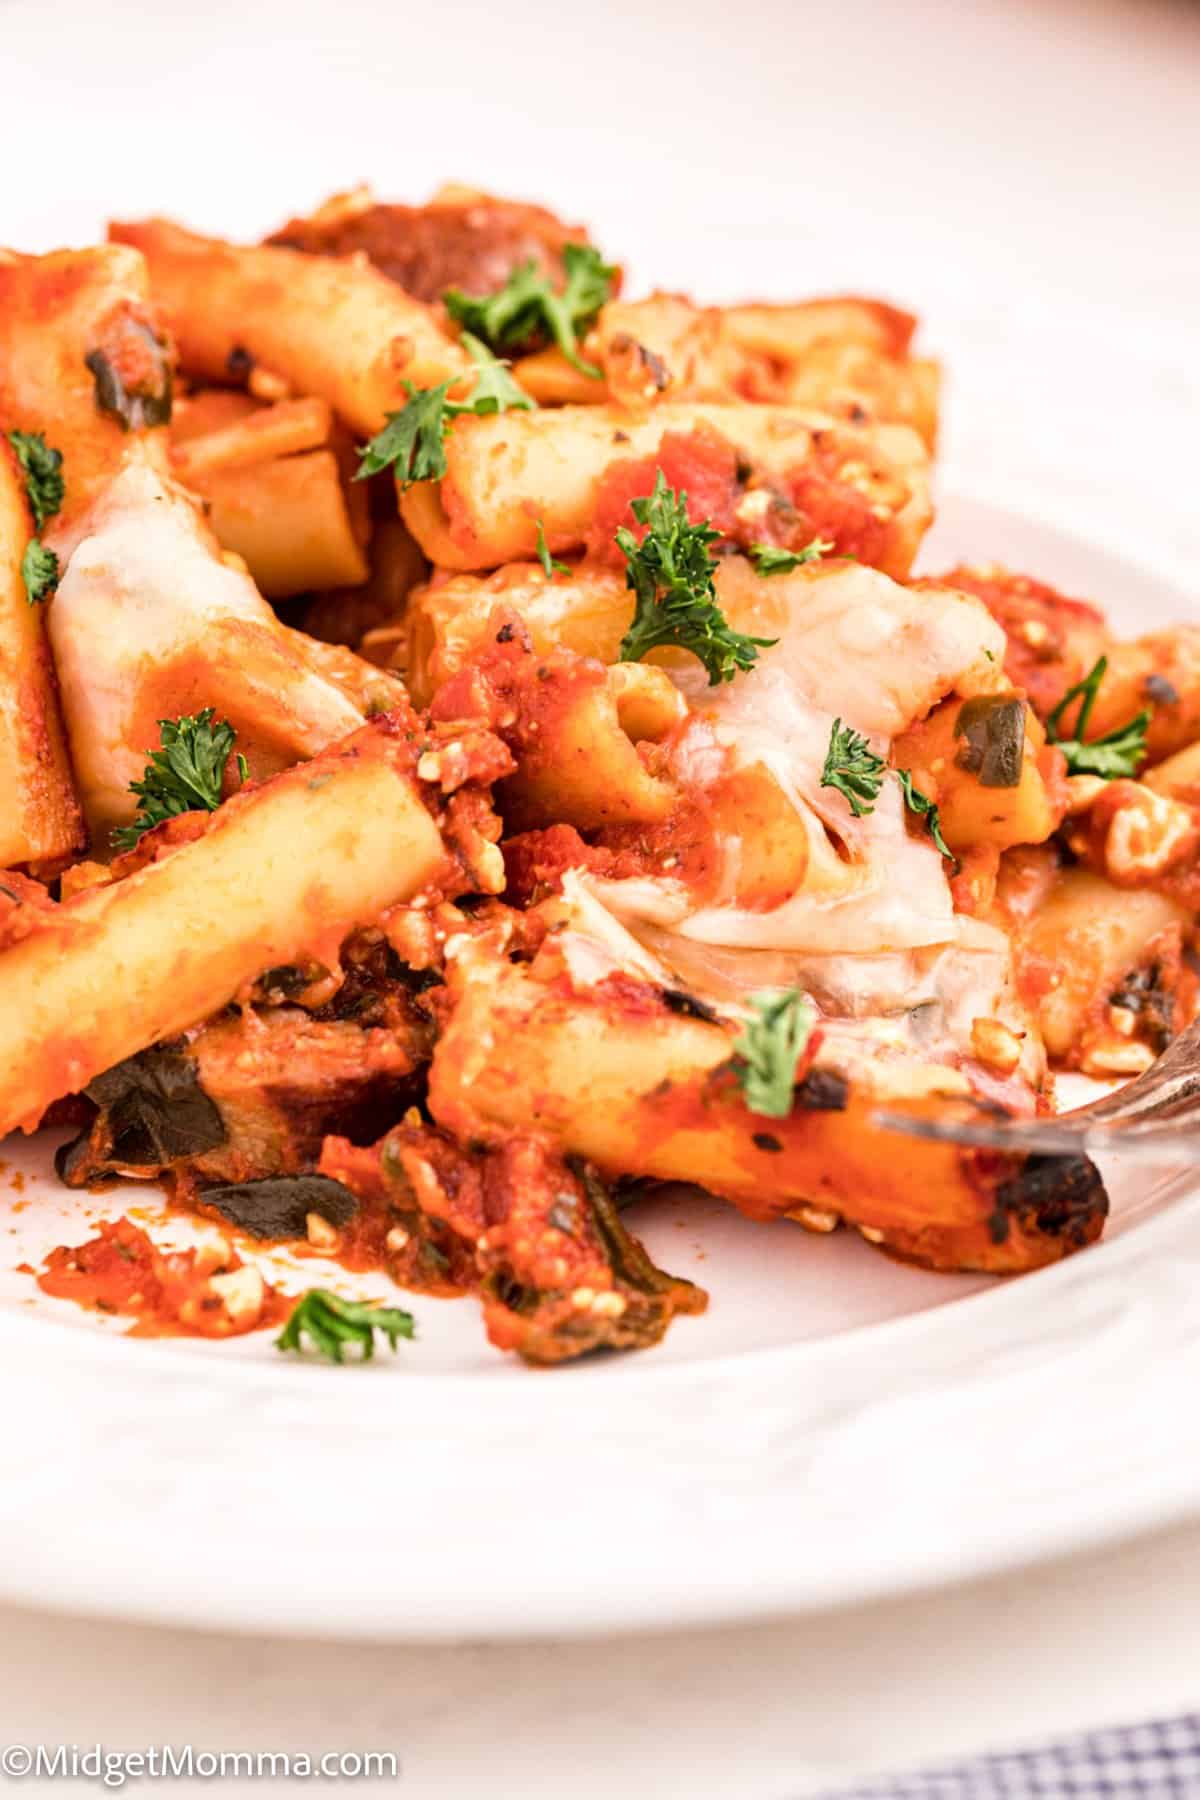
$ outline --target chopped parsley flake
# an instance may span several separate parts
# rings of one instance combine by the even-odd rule
[[[512,409],[532,409],[535,403],[510,376],[507,364],[493,357],[485,345],[465,332],[462,340],[475,359],[472,366],[477,381],[465,401],[451,401],[449,391],[464,379],[461,373],[431,388],[419,389],[405,381],[409,401],[403,409],[387,415],[387,423],[360,452],[360,464],[355,479],[365,479],[392,467],[402,488],[423,481],[440,480],[446,475],[445,435],[454,418],[467,413],[484,416]]]
[[[1047,742],[1063,750],[1070,774],[1092,774],[1107,780],[1134,776],[1146,753],[1146,733],[1153,714],[1148,710],[1141,711],[1127,725],[1116,728],[1100,738],[1084,742],[1084,736],[1107,666],[1107,657],[1102,655],[1085,678],[1070,689],[1049,715],[1046,722]],[[1059,735],[1065,711],[1076,701],[1080,702],[1072,736]]]
[[[626,583],[636,596],[635,616],[619,648],[620,661],[638,661],[655,647],[673,645],[692,652],[704,664],[711,686],[733,680],[737,673],[753,668],[760,648],[768,647],[778,640],[751,637],[732,630],[718,604],[713,576],[717,566],[708,548],[720,535],[708,525],[689,522],[686,492],[670,489],[660,468],[652,494],[630,502],[635,519],[648,528],[640,543],[627,527],[618,528],[614,538],[626,559]]]
[[[235,732],[227,722],[214,722],[214,711],[210,706],[197,715],[159,721],[161,749],[151,752],[142,779],[130,784],[131,792],[141,800],[134,824],[113,830],[113,845],[122,850],[133,848],[145,832],[167,819],[195,810],[215,811],[221,804],[224,773],[235,743]],[[244,782],[248,772],[244,757],[238,755],[238,768]]]
[[[734,1044],[734,1071],[749,1109],[766,1117],[783,1118],[791,1113],[798,1065],[810,1038],[817,1017],[811,1002],[799,989],[781,991],[769,990],[748,996],[748,1010],[743,1031]]]
[[[394,1352],[401,1338],[412,1339],[415,1335],[415,1324],[411,1314],[401,1309],[346,1300],[328,1290],[313,1287],[300,1299],[274,1343],[282,1351],[303,1352],[306,1342],[321,1355],[334,1363],[343,1363],[347,1346],[357,1347],[364,1362],[374,1355],[374,1332],[381,1332]]]

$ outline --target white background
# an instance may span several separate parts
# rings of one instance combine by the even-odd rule
[[[448,176],[542,200],[591,223],[600,243],[643,277],[713,296],[874,288],[925,313],[928,342],[951,362],[946,458],[954,481],[1134,552],[1191,586],[1200,553],[1196,436],[1200,416],[1200,10],[1152,4],[982,4],[675,0],[410,6],[405,0],[131,5],[0,0],[0,240],[28,249],[95,236],[105,215],[163,210],[203,227],[250,235],[365,175],[389,198],[419,198]],[[1117,1554],[955,1593],[799,1624],[555,1647],[390,1650],[213,1638],[0,1613],[0,1735],[131,1747],[165,1738],[215,1748],[395,1748],[412,1796],[651,1793],[744,1800],[802,1794],[855,1771],[1200,1702],[1200,1535],[1184,1530]]]

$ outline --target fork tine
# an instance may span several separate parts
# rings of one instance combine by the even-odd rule
[[[1184,1111],[1200,1113],[1200,1019],[1191,1024],[1169,1044],[1148,1070],[1116,1091],[1063,1116],[1067,1118],[1089,1117],[1098,1121],[1119,1121],[1174,1116]]]
[[[1200,1022],[1198,1018],[1173,1040],[1147,1071],[1115,1092],[1056,1117],[1021,1120],[982,1116],[976,1121],[925,1119],[880,1110],[872,1120],[882,1128],[912,1136],[968,1146],[1043,1154],[1117,1154],[1139,1162],[1200,1161]]]
[[[1120,1155],[1132,1161],[1147,1163],[1200,1160],[1200,1125],[1178,1129],[1159,1123],[1094,1123],[1066,1115],[1058,1119],[1011,1121],[981,1119],[973,1122],[920,1118],[881,1111],[873,1115],[873,1123],[887,1130],[911,1136],[973,1147],[992,1148],[1036,1154],[1090,1155]]]

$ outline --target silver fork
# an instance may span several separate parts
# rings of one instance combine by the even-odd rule
[[[1012,1121],[982,1113],[978,1120],[960,1121],[913,1117],[881,1110],[873,1116],[876,1125],[912,1136],[971,1146],[1050,1154],[1121,1154],[1138,1161],[1200,1160],[1200,1018],[1177,1037],[1146,1072],[1112,1094],[1053,1118]]]

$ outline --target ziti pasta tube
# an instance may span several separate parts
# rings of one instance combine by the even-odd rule
[[[171,432],[170,457],[173,473],[203,500],[207,520],[223,549],[242,557],[261,593],[272,599],[365,584],[370,574],[365,552],[372,531],[367,490],[352,480],[357,461],[349,434],[335,421],[327,401],[309,397],[260,407],[245,393],[211,389],[179,406]]]
[[[283,626],[245,573],[225,561],[189,499],[145,469],[129,467],[86,521],[89,529],[72,556],[50,609],[49,628],[80,797],[95,833],[130,821],[136,805],[128,784],[141,775],[147,750],[158,742],[158,721],[212,706],[233,725],[254,776],[267,775],[325,748],[364,721],[363,693],[330,665],[329,648]],[[339,660],[376,691],[382,707],[394,701],[397,683],[343,651]]]
[[[242,569],[227,564],[192,503],[165,479],[171,382],[162,333],[146,307],[146,267],[140,254],[124,247],[0,261],[0,414],[25,432],[37,432],[62,457],[63,497],[44,534],[59,560],[59,585],[44,609],[74,772],[87,821],[102,845],[110,826],[131,820],[136,803],[129,790],[158,738],[158,722],[211,705],[234,725],[254,776],[266,776],[346,735],[367,716],[361,690],[371,688],[386,707],[396,686],[359,663],[356,676],[330,670],[324,648],[283,626]],[[342,494],[335,469],[325,467],[326,484]]]
[[[1134,1043],[1139,1008],[1126,1005],[1121,997],[1139,990],[1156,991],[1161,1015],[1177,1030],[1187,1019],[1175,1020],[1174,989],[1186,975],[1180,947],[1191,922],[1191,910],[1171,895],[1154,889],[1118,886],[1087,867],[1072,866],[1055,873],[1032,916],[1014,921],[1013,938],[1018,976],[1050,1056],[1102,1079],[1140,1073],[1152,1058],[1143,1043]]]
[[[256,406],[249,396],[224,390],[206,390],[205,394],[178,407],[171,434],[170,459],[173,472],[186,483],[194,486],[196,478],[254,466],[259,463],[325,447],[331,438],[332,420],[329,404],[316,398],[282,401],[267,407]],[[206,410],[215,415],[207,426],[204,417]]]
[[[614,664],[634,616],[634,597],[622,572],[610,564],[590,559],[548,576],[538,563],[512,563],[487,575],[461,574],[428,582],[412,594],[403,622],[405,679],[414,698],[422,705],[493,639],[492,616],[498,606],[519,617],[538,656],[558,647]],[[846,661],[835,630],[839,613],[880,608],[875,649],[891,664],[893,634],[903,643],[923,619],[958,621],[948,640],[959,654],[971,648],[982,625],[984,641],[976,660],[1002,654],[1003,639],[978,610],[951,589],[926,584],[930,602],[915,601],[910,590],[853,561],[831,558],[771,576],[758,575],[750,557],[730,555],[720,557],[713,580],[721,613],[735,631],[780,642],[794,633],[805,618],[815,624],[817,611],[826,630],[825,658]],[[696,667],[690,652],[669,646],[652,649],[648,659],[678,673]],[[1031,750],[1043,748],[1043,729],[1030,714],[1027,733]],[[389,640],[386,628],[368,636],[363,650],[370,655]],[[916,707],[888,719],[893,731],[922,715]],[[880,670],[872,666],[866,686],[881,692]],[[927,705],[947,690],[934,688]]]
[[[34,522],[26,497],[24,480],[9,442],[0,429],[0,869],[19,864],[49,864],[84,847],[83,824],[72,781],[59,711],[57,688],[45,632],[42,606],[30,603],[22,568],[34,536]]]
[[[336,456],[331,450],[319,449],[235,467],[192,473],[187,485],[205,500],[209,525],[223,548],[242,556],[260,592],[273,601],[309,592],[362,585],[369,575],[368,563],[353,528]]]
[[[547,575],[537,563],[512,563],[486,576],[463,574],[420,586],[410,597],[404,619],[405,633],[401,644],[406,684],[418,705],[427,705],[441,686],[489,643],[492,615],[498,605],[519,615],[536,653],[545,654],[557,646],[613,664],[634,612],[634,599],[622,576],[614,567],[585,562],[567,574]],[[373,655],[377,644],[396,643],[394,628],[384,627],[364,639],[363,653]]]
[[[833,296],[792,303],[748,302],[720,309],[724,329],[740,349],[786,362],[794,361],[816,346],[834,342],[859,344],[898,358],[908,352],[917,323],[916,315],[878,300],[857,296]]]
[[[361,259],[331,259],[279,247],[243,247],[193,234],[166,220],[110,224],[109,238],[142,251],[149,266],[151,283],[177,341],[183,369],[193,377],[226,383],[257,365],[283,379],[296,394],[323,397],[354,430],[369,437],[381,429],[387,412],[405,406],[407,380],[418,388],[436,384],[467,369],[467,355],[441,329],[432,311]]]
[[[0,419],[25,431],[38,432],[63,456],[65,495],[50,540],[65,556],[76,523],[124,466],[148,462],[161,472],[166,468],[166,432],[172,401],[172,377],[166,337],[150,305],[146,263],[135,250],[113,245],[34,256],[0,256]]]
[[[539,523],[551,552],[558,554],[580,547],[592,528],[600,485],[612,465],[654,457],[667,434],[715,433],[731,450],[729,506],[755,501],[745,520],[751,535],[762,535],[755,508],[764,507],[774,492],[838,545],[900,578],[907,573],[931,518],[928,453],[917,434],[902,425],[852,430],[818,413],[769,406],[700,404],[664,405],[638,416],[610,406],[576,406],[457,419],[446,437],[447,474],[438,482],[421,483],[401,496],[404,520],[433,564],[449,569],[486,569],[535,556]],[[758,480],[758,489],[741,497],[733,471],[740,460]],[[869,528],[869,543],[858,532],[844,543],[851,515]]]
[[[592,393],[554,392],[553,374],[546,352],[522,362],[518,376],[538,398],[603,400],[637,408],[664,401],[754,401],[814,409],[854,423],[872,420],[912,425],[932,449],[937,429],[938,365],[908,355],[907,348],[915,320],[881,303],[851,299],[813,302],[792,306],[698,307],[680,296],[659,293],[637,302],[616,301],[603,308],[587,343],[587,353],[604,370],[605,384],[592,383]]]
[[[428,882],[446,856],[439,831],[415,789],[407,714],[383,715],[333,749],[224,804],[203,836],[115,883],[83,892],[60,907],[47,927],[0,954],[0,1136],[17,1126],[32,1130],[49,1104],[130,1055],[214,1015],[264,969],[311,959],[332,965],[343,938]]]
[[[697,1183],[761,1220],[813,1209],[842,1216],[900,1255],[931,1267],[1011,1272],[1044,1265],[1093,1241],[1101,1232],[1107,1204],[1100,1178],[1087,1159],[1026,1159],[899,1137],[871,1124],[882,1097],[831,1071],[815,1070],[785,1119],[751,1113],[727,1071],[736,1032],[674,1010],[653,983],[628,974],[589,988],[490,956],[481,946],[464,946],[451,964],[452,1013],[434,1054],[429,1087],[432,1115],[447,1130],[484,1142],[512,1131],[535,1130],[606,1172]],[[974,1114],[961,1077],[944,1068],[942,1090],[887,1101],[889,1108],[947,1117]]]

